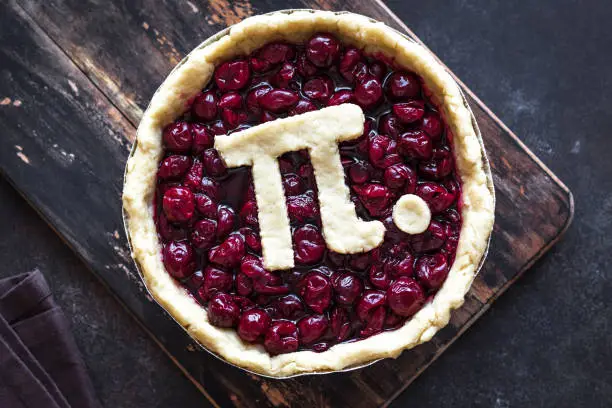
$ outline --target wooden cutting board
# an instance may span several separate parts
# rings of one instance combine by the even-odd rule
[[[210,35],[250,15],[285,8],[310,8],[354,11],[380,20],[416,39],[415,35],[380,2],[335,0],[292,0],[279,3],[266,0],[158,1],[12,0],[0,4],[0,170],[91,268],[214,406],[339,406],[366,407],[388,404],[459,336],[506,290],[511,284],[557,241],[571,221],[574,206],[571,193],[467,88],[463,87],[478,121],[492,165],[497,194],[497,216],[489,257],[468,295],[464,306],[453,314],[450,324],[428,343],[403,353],[397,360],[387,360],[350,373],[302,377],[278,382],[243,373],[197,348],[187,335],[148,297],[132,263],[122,225],[120,200],[124,165],[142,112],[157,86],[184,55]]]

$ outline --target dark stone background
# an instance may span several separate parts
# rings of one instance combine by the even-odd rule
[[[612,18],[612,3],[605,1],[551,0],[529,1],[453,0],[435,1],[389,0],[387,4],[571,189],[576,198],[576,218],[563,240],[503,295],[482,318],[396,400],[393,406],[437,407],[442,406],[509,407],[603,407],[612,404],[612,282],[612,242],[608,237],[612,229],[612,34],[609,29]],[[39,267],[43,272],[70,320],[99,396],[106,407],[202,407],[207,402],[45,223],[7,183],[0,178],[0,276],[7,276]]]

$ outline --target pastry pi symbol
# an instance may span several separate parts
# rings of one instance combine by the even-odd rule
[[[258,218],[262,243],[264,266],[270,270],[288,269],[294,267],[294,259],[289,221],[279,167],[277,159],[282,154],[303,149],[308,149],[317,185],[324,239],[331,250],[342,254],[361,253],[377,247],[384,241],[385,226],[379,221],[365,221],[358,218],[354,206],[349,197],[349,190],[344,181],[344,173],[338,149],[338,142],[358,138],[364,131],[364,114],[359,106],[351,104],[343,104],[262,124],[230,135],[216,137],[215,146],[228,167],[251,166],[258,209]],[[394,210],[394,218],[399,227],[414,220],[414,204],[400,206],[401,199]],[[424,203],[417,201],[418,210],[422,212]],[[412,217],[402,217],[405,211],[411,212]],[[426,213],[430,211],[425,204]],[[425,229],[429,223],[428,218]]]

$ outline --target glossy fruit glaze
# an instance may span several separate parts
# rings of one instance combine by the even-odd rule
[[[303,44],[270,43],[247,57],[219,64],[208,87],[188,102],[186,113],[163,130],[165,155],[159,166],[155,203],[157,228],[163,247],[163,261],[168,272],[206,308],[212,325],[235,328],[243,341],[261,343],[271,355],[305,349],[324,351],[336,343],[354,341],[400,327],[434,295],[444,282],[453,263],[461,226],[459,207],[461,195],[450,145],[451,134],[430,100],[419,76],[392,66],[379,56],[364,55],[360,50],[343,45],[331,35],[320,32]],[[358,139],[340,144],[340,152],[351,197],[361,218],[382,220],[387,229],[384,243],[371,252],[345,256],[327,250],[322,234],[315,180],[307,151],[290,152],[278,158],[292,230],[296,268],[286,271],[266,271],[262,265],[256,201],[249,168],[227,169],[213,146],[214,137],[280,118],[347,102],[360,105],[366,114],[365,133]],[[392,222],[391,209],[396,200],[405,193],[416,193],[429,204],[433,217],[426,233],[410,236],[398,230]]]

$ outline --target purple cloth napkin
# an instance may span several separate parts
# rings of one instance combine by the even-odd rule
[[[0,408],[78,408],[100,407],[84,364],[62,311],[54,302],[49,288],[40,271],[35,271],[0,280]]]

